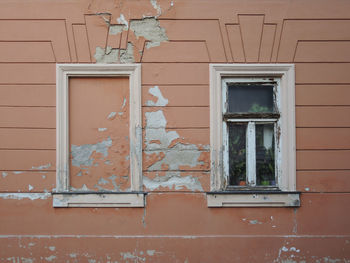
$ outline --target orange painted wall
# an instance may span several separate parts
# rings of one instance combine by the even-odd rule
[[[276,1],[258,0],[247,1],[149,0],[57,1],[14,0],[0,2],[0,262],[350,262],[350,68],[350,2],[340,0]],[[143,169],[144,186],[147,193],[145,208],[53,208],[50,192],[55,188],[56,128],[55,101],[56,63],[138,63],[142,63]],[[300,208],[208,208],[205,192],[209,190],[210,172],[209,146],[209,63],[294,63],[296,68],[297,190],[302,191]],[[164,143],[158,152],[147,151],[147,117],[157,112],[166,123],[164,133],[179,135],[170,144]],[[180,163],[165,164],[152,169],[175,144],[192,147],[194,164]],[[166,184],[154,188],[154,184],[147,184],[156,178],[162,179],[176,175],[182,183]],[[160,103],[157,97],[149,93],[157,86],[167,103]],[[187,179],[194,182],[186,186]]]

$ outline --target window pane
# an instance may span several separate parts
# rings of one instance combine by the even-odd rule
[[[256,123],[256,174],[257,178],[256,179],[257,185],[264,186],[272,186],[276,185],[275,172],[275,157],[274,144],[275,146],[274,137],[274,123],[268,124],[260,124]]]
[[[246,136],[247,124],[236,124],[228,123],[229,141],[229,185],[246,185]]]
[[[274,85],[243,83],[228,83],[228,112],[232,112],[236,113],[241,112],[249,112],[253,113],[268,112],[275,112],[273,99],[274,101],[273,91]]]

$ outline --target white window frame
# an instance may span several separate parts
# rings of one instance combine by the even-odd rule
[[[56,188],[53,194],[53,207],[144,207],[144,195],[142,191],[142,144],[141,99],[141,64],[110,64],[106,65],[96,64],[57,64],[56,67]],[[131,188],[130,192],[112,192],[108,193],[100,192],[76,192],[70,191],[69,182],[69,154],[70,150],[69,139],[69,77],[92,77],[90,76],[103,77],[114,77],[125,76],[129,78],[130,116],[129,120],[130,156],[130,168]]]
[[[296,162],[295,139],[295,72],[293,64],[210,64],[210,142],[211,146],[210,150],[211,162],[211,191],[207,195],[208,207],[272,206],[300,206],[299,192],[296,192]],[[276,159],[276,170],[278,182],[278,191],[260,190],[257,188],[250,191],[242,190],[232,191],[228,191],[226,187],[228,152],[226,140],[226,123],[223,119],[223,112],[225,100],[225,89],[223,83],[224,79],[229,78],[245,79],[247,82],[251,82],[253,78],[268,78],[271,77],[277,80],[279,85],[276,97],[276,101],[280,116],[278,120],[279,134],[279,141],[277,146]]]

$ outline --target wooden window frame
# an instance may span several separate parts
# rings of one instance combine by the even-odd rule
[[[141,90],[141,64],[111,64],[107,65],[91,64],[57,64],[56,67],[56,188],[53,193],[53,207],[144,207],[144,194],[142,191],[142,145]],[[129,130],[130,146],[130,168],[131,188],[130,192],[75,192],[70,190],[69,181],[69,154],[70,150],[69,141],[69,111],[68,107],[69,97],[69,77],[92,77],[114,77],[125,76],[129,78],[130,106]]]
[[[300,206],[300,193],[296,191],[296,162],[295,139],[295,72],[293,64],[210,64],[210,130],[211,182],[210,191],[207,195],[208,207],[235,207],[248,206],[257,207],[264,206],[268,207],[273,206]],[[226,122],[223,117],[223,112],[225,100],[223,82],[224,78],[234,78],[245,79],[248,83],[250,78],[275,78],[278,82],[278,92],[277,101],[279,113],[278,126],[279,132],[279,153],[276,152],[277,163],[278,189],[264,189],[254,188],[242,190],[237,189],[227,188],[227,168],[228,163],[227,150],[225,146],[226,134],[225,128]],[[253,116],[247,116],[246,121],[253,120]]]

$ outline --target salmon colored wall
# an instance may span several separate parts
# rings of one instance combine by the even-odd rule
[[[187,0],[107,0],[99,1],[71,0],[67,1],[15,0],[0,2],[0,262],[253,262],[350,262],[350,73],[350,2],[341,0],[273,0],[227,0],[209,1]],[[209,189],[210,176],[209,141],[209,63],[294,63],[296,68],[297,190],[301,191],[301,206],[297,208],[207,208],[206,193]],[[55,165],[56,151],[55,130],[56,126],[55,103],[56,63],[135,63],[142,63],[143,169],[144,188],[147,193],[145,208],[53,208],[51,193],[56,185]],[[115,106],[112,102],[102,105],[107,112],[112,107],[122,107],[122,96],[117,91],[121,80],[117,79],[109,91],[119,96]],[[98,95],[92,86],[91,91],[84,99]],[[84,79],[76,79],[72,85],[83,85]],[[157,142],[150,138],[158,134],[164,136]],[[151,127],[154,119],[158,120],[159,127]],[[186,149],[186,158],[182,158],[181,147]],[[159,146],[156,150],[150,148],[153,143]],[[76,139],[71,140],[82,140],[78,133]],[[76,185],[83,183],[77,179]],[[121,157],[116,155],[112,161]]]

